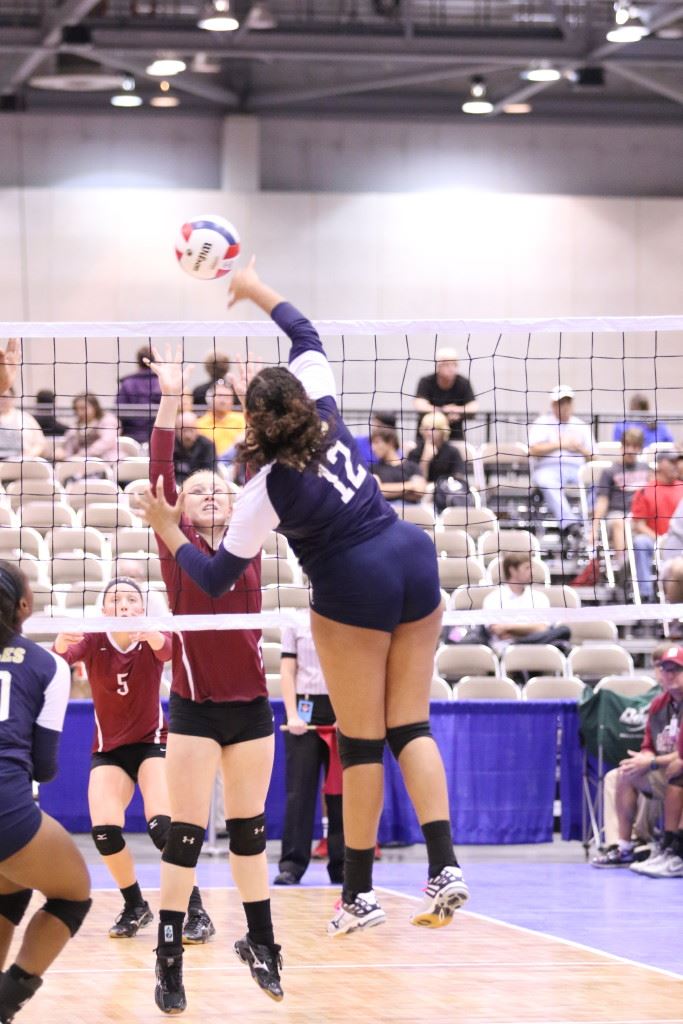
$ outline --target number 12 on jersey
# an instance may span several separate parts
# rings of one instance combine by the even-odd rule
[[[319,474],[327,480],[340,493],[344,505],[350,501],[361,486],[367,475],[367,470],[360,464],[357,469],[354,468],[350,449],[342,441],[337,441],[326,453],[327,462],[334,468],[331,469],[321,463],[319,467]]]

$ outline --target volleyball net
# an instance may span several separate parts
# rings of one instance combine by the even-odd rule
[[[316,321],[337,382],[339,406],[352,433],[361,439],[368,468],[379,477],[399,515],[423,528],[434,540],[446,605],[445,626],[463,629],[492,622],[611,623],[626,627],[650,619],[655,633],[683,616],[683,583],[679,597],[677,519],[678,446],[683,450],[683,316],[488,320]],[[180,403],[186,419],[177,425],[176,469],[197,431],[215,434],[218,473],[240,485],[242,471],[233,458],[245,381],[263,365],[287,364],[289,342],[270,321],[179,323],[0,323],[0,336],[22,339],[22,359],[12,396],[0,398],[0,557],[19,565],[31,582],[36,601],[26,633],[46,641],[57,632],[109,631],[120,621],[101,617],[101,593],[110,577],[130,574],[150,593],[147,617],[125,620],[126,629],[265,629],[268,637],[304,616],[309,603],[309,585],[284,537],[270,536],[262,553],[262,613],[246,615],[172,616],[166,607],[162,568],[155,541],[139,515],[139,493],[149,482],[149,432],[157,406],[154,400],[126,397],[120,382],[138,371],[138,350],[181,346],[184,366],[195,368]],[[531,608],[492,607],[485,600],[527,561],[532,589],[546,598]],[[191,393],[207,380],[205,361],[221,366],[231,363],[217,392],[230,394],[210,422],[213,398]],[[630,517],[632,495],[649,486],[648,503],[638,506],[643,518]],[[79,426],[73,408],[92,395],[98,403]],[[573,418],[557,427],[558,410]],[[422,417],[431,403],[437,412],[423,423]],[[61,424],[71,433],[51,434]]]

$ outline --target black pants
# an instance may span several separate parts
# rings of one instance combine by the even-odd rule
[[[310,861],[316,803],[320,782],[321,767],[327,767],[330,749],[315,731],[309,731],[302,735],[285,733],[286,779],[287,794],[279,870],[290,872],[298,879],[304,875]],[[342,796],[326,796],[328,823],[328,848],[329,854],[328,873],[332,882],[341,883],[343,877],[344,845],[342,815]]]

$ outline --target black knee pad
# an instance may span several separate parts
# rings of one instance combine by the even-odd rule
[[[163,851],[167,841],[171,825],[171,818],[167,815],[157,815],[147,822],[147,830],[154,844],[159,850]]]
[[[43,911],[52,915],[64,923],[73,937],[80,928],[92,905],[92,899],[81,901],[74,901],[59,899],[48,899],[42,907]]]
[[[253,856],[263,853],[266,848],[266,829],[265,814],[261,814],[251,818],[235,818],[226,820],[226,827],[229,834],[229,848],[232,853],[242,856]]]
[[[432,735],[429,721],[412,723],[387,729],[387,742],[394,756],[397,760],[405,746],[417,738],[426,737],[432,737]]]
[[[125,848],[126,844],[123,835],[122,827],[111,825],[94,826],[91,832],[94,843],[99,854],[104,857],[110,856],[120,852]]]
[[[171,821],[167,839],[162,854],[162,861],[181,867],[193,868],[197,865],[205,835],[205,828],[187,823]]]
[[[19,925],[29,904],[33,890],[29,889],[24,889],[13,893],[0,895],[0,915],[8,920],[15,926]]]
[[[349,737],[338,731],[337,736],[340,760],[344,769],[363,764],[382,764],[385,744],[385,739],[361,739]]]

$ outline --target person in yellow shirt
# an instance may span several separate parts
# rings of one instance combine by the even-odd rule
[[[233,409],[234,395],[232,387],[223,380],[219,380],[207,391],[206,398],[208,407],[207,412],[196,421],[196,427],[199,433],[213,442],[218,457],[232,448],[243,435],[245,430],[245,421],[243,413]]]

